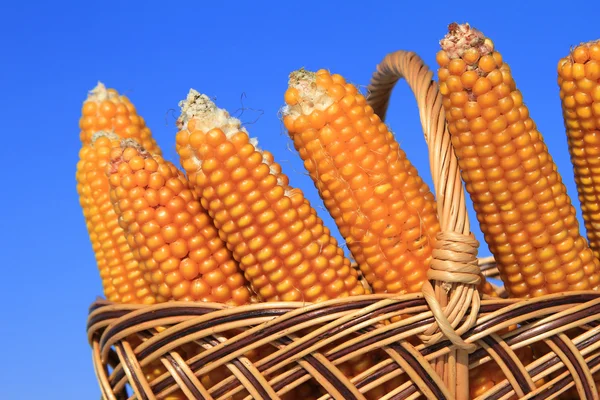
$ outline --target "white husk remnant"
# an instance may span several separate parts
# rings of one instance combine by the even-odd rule
[[[299,97],[298,103],[294,105],[286,105],[281,109],[283,116],[289,116],[296,118],[302,115],[308,116],[315,110],[323,111],[333,104],[333,99],[327,94],[326,90],[317,86],[315,73],[302,68],[291,73],[289,77],[289,87],[294,88],[298,91]],[[289,197],[292,193],[291,188],[287,187],[284,194]],[[279,178],[277,183],[280,183]]]
[[[119,140],[120,138],[118,135],[113,132],[105,131],[100,131],[96,132],[92,135],[91,142],[92,147],[96,141],[101,137],[106,137],[110,139],[111,140]]]
[[[90,101],[101,102],[105,100],[114,98],[119,96],[113,92],[109,92],[106,87],[102,82],[98,81],[96,87],[88,92],[87,100]]]
[[[181,115],[179,118],[180,129],[187,129],[187,122],[193,118],[196,122],[196,129],[208,132],[210,130],[218,127],[225,133],[226,137],[230,138],[236,133],[240,131],[247,133],[246,129],[241,126],[241,121],[234,117],[230,116],[226,110],[218,108],[212,100],[207,96],[191,88],[188,94],[186,100],[180,101],[179,105],[181,109]]]
[[[140,153],[145,152],[145,150],[140,143],[135,140],[135,139],[128,138],[126,139],[121,140],[120,145],[122,149],[124,149],[130,147],[137,149]]]
[[[466,23],[464,24],[450,24],[449,31],[440,42],[442,49],[447,52],[448,56],[453,59],[461,57],[467,49],[474,48],[479,51],[481,55],[486,55],[491,53],[494,49],[492,41],[485,38],[484,34]]]

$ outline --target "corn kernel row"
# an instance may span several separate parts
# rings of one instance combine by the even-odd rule
[[[192,90],[182,106],[181,130],[177,133],[177,149],[192,186],[200,196],[203,205],[214,219],[217,228],[236,258],[256,293],[265,301],[317,301],[364,293],[364,289],[357,279],[356,271],[351,268],[350,263],[300,190],[291,188],[287,177],[269,152],[258,149],[256,141],[250,138],[238,120],[229,116],[225,110],[218,109],[209,98]]]
[[[114,302],[151,304],[156,302],[149,289],[149,285],[144,280],[137,263],[125,239],[110,201],[108,181],[104,169],[109,160],[109,149],[105,145],[111,140],[103,139],[92,146],[92,137],[99,131],[105,130],[115,138],[133,137],[146,143],[156,152],[161,152],[149,131],[131,103],[125,96],[121,96],[113,89],[108,89],[100,82],[90,93],[82,107],[82,116],[79,123],[81,131],[80,138],[82,145],[80,150],[76,173],[77,189],[87,228],[102,281],[103,290],[107,299]]]
[[[134,140],[128,139],[112,142],[109,164],[106,171],[109,180],[111,200],[126,238],[154,295],[158,302],[171,300],[186,301],[207,301],[238,305],[248,304],[251,298],[250,290],[237,264],[219,237],[208,214],[201,206],[195,194],[190,189],[186,178],[175,166],[158,155],[149,153]],[[204,387],[209,388],[231,374],[224,366],[200,377]],[[158,360],[143,370],[150,381],[166,372],[164,365]],[[192,343],[181,350],[190,358],[204,350],[198,346]],[[186,398],[182,391],[178,390],[169,397],[174,400]]]
[[[177,135],[177,150],[190,181],[215,222],[220,234],[234,254],[253,289],[262,301],[299,301],[316,302],[365,293],[365,289],[358,279],[358,275],[330,232],[300,190],[289,186],[289,180],[270,152],[260,149],[256,139],[251,139],[238,120],[219,108],[206,96],[191,90],[186,100],[181,103],[182,115],[178,121],[180,129]],[[365,365],[372,365],[369,356],[348,361],[342,368],[348,376],[355,376]]]
[[[600,41],[591,41],[577,46],[570,51],[569,55],[560,59],[557,65],[559,93],[571,160],[581,208],[588,240],[596,258],[600,258],[600,221],[599,217],[600,183]],[[577,397],[576,387],[562,394],[561,398],[567,399]],[[597,386],[600,378],[598,373],[593,376]],[[573,332],[574,336],[580,332]]]
[[[80,159],[78,163],[76,177],[78,182],[77,187],[88,231],[101,279],[104,292],[107,300],[119,303],[131,303],[152,304],[156,302],[133,254],[118,223],[118,218],[110,202],[108,182],[104,170],[109,158],[110,141],[109,137],[104,137],[94,145],[83,146],[79,153]],[[118,140],[117,136],[113,135],[114,139]]]
[[[600,42],[596,41],[582,44],[574,48],[567,57],[562,58],[558,64],[558,80],[563,116],[567,134],[569,150],[574,171],[582,213],[590,246],[593,250],[596,257],[600,259]]]
[[[354,85],[347,83],[342,76],[321,70],[316,73],[301,70],[291,74],[285,98],[284,124],[327,208],[334,219],[352,254],[375,293],[417,292],[425,280],[431,258],[432,244],[439,230],[434,197],[386,126],[373,111]]]
[[[163,300],[151,292],[149,282],[144,276],[123,231],[118,222],[118,217],[110,200],[108,178],[105,171],[110,159],[110,149],[124,138],[133,138],[143,143],[154,152],[160,154],[160,150],[144,121],[130,101],[113,89],[107,89],[101,82],[88,95],[82,107],[82,116],[80,120],[80,139],[82,143],[76,175],[77,189],[100,274],[105,295],[108,300],[119,303],[135,303],[152,304]],[[150,381],[167,371],[163,364],[158,360],[143,369],[147,380]],[[186,399],[182,391],[178,391],[166,398],[170,400]],[[136,343],[137,336],[127,338],[132,343]]]
[[[513,79],[510,69],[490,40],[467,24],[463,25],[451,24],[449,33],[441,42],[442,50],[437,54],[438,74],[448,126],[467,190],[471,197],[485,239],[498,264],[502,279],[511,297],[530,297],[569,290],[595,289],[600,282],[600,265],[580,233],[576,214],[552,159]]]
[[[250,292],[236,262],[220,238],[207,212],[203,209],[194,192],[190,189],[186,178],[175,166],[158,155],[152,155],[132,140],[123,140],[119,146],[114,146],[111,151],[111,161],[107,171],[111,188],[111,199],[118,214],[120,226],[124,229],[126,238],[151,286],[151,290],[160,301],[170,299],[184,301],[211,301],[237,305],[247,304],[250,299]]]

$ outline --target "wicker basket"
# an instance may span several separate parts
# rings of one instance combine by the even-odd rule
[[[491,360],[496,362],[508,378],[479,397],[487,399],[525,398],[530,399],[551,399],[570,390],[586,400],[599,398],[592,375],[600,369],[600,294],[595,292],[564,293],[527,300],[482,297],[476,289],[480,270],[487,276],[498,275],[492,258],[477,260],[477,242],[470,233],[463,186],[447,129],[440,95],[432,73],[415,53],[400,51],[387,56],[378,67],[370,86],[369,102],[380,117],[384,119],[391,91],[400,78],[406,79],[416,98],[429,151],[441,228],[429,273],[430,283],[425,284],[421,293],[406,295],[368,295],[313,304],[295,303],[264,303],[232,308],[219,304],[172,302],[150,306],[116,304],[100,300],[91,305],[87,328],[97,379],[104,399],[127,399],[126,386],[131,387],[135,399],[162,399],[180,388],[190,399],[225,399],[236,393],[248,393],[246,398],[271,399],[290,392],[293,399],[295,388],[310,379],[321,386],[324,394],[321,399],[365,399],[364,393],[404,373],[410,378],[398,387],[387,387],[384,399],[468,399],[468,370]],[[350,380],[338,368],[342,362],[375,350],[384,355],[371,368]],[[513,351],[543,341],[548,350],[529,365],[523,365]],[[207,390],[198,377],[223,365],[231,371],[230,377]],[[168,371],[148,383],[141,368],[159,359]],[[278,350],[251,363],[243,354],[265,345]],[[190,358],[185,356],[182,346],[193,342],[206,350]],[[502,335],[506,328],[516,324],[518,328]],[[420,344],[408,339],[416,336]]]

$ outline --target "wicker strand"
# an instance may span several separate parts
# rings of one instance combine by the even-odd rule
[[[433,344],[446,338],[456,346],[469,352],[473,352],[477,346],[465,342],[460,336],[469,330],[475,323],[477,316],[472,310],[479,310],[480,301],[479,296],[474,296],[474,291],[464,290],[464,286],[458,286],[448,305],[442,310],[436,298],[433,287],[429,282],[425,282],[422,292],[437,321],[419,337],[425,344]],[[460,283],[470,285],[477,285],[481,279],[476,257],[478,242],[470,237],[453,233],[443,232],[439,234],[433,254],[433,259],[428,275],[429,279],[443,282],[449,292],[453,283]],[[471,310],[469,316],[459,328],[458,327],[468,309]],[[472,307],[468,308],[463,306],[465,302],[470,302]]]

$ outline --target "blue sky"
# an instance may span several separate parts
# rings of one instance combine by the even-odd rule
[[[0,154],[4,179],[0,200],[3,228],[0,232],[3,283],[0,292],[0,342],[4,344],[0,377],[0,399],[86,399],[99,397],[85,332],[87,307],[102,291],[75,186],[75,169],[80,145],[78,123],[82,102],[98,80],[128,95],[146,120],[167,158],[176,162],[174,140],[178,101],[184,98],[191,87],[216,98],[219,106],[233,111],[245,107],[241,118],[266,150],[273,152],[294,185],[302,188],[315,206],[322,204],[296,153],[288,151],[288,141],[278,117],[289,73],[302,66],[312,70],[327,68],[360,85],[367,85],[374,68],[386,53],[401,49],[415,51],[432,67],[448,22],[469,22],[493,39],[512,71],[533,117],[544,136],[575,205],[578,206],[564,132],[556,81],[556,63],[575,43],[600,38],[597,20],[600,10],[599,2],[586,1],[572,7],[564,2],[474,2],[333,2],[305,0],[301,2],[172,2],[135,1],[69,2],[59,0],[11,2],[0,7],[0,110],[3,138]],[[415,103],[405,83],[395,89],[387,120],[411,160],[430,184],[429,167]],[[334,225],[324,210],[319,210],[330,227]],[[477,238],[483,242],[482,234],[474,227]],[[481,255],[490,254],[482,243]]]

